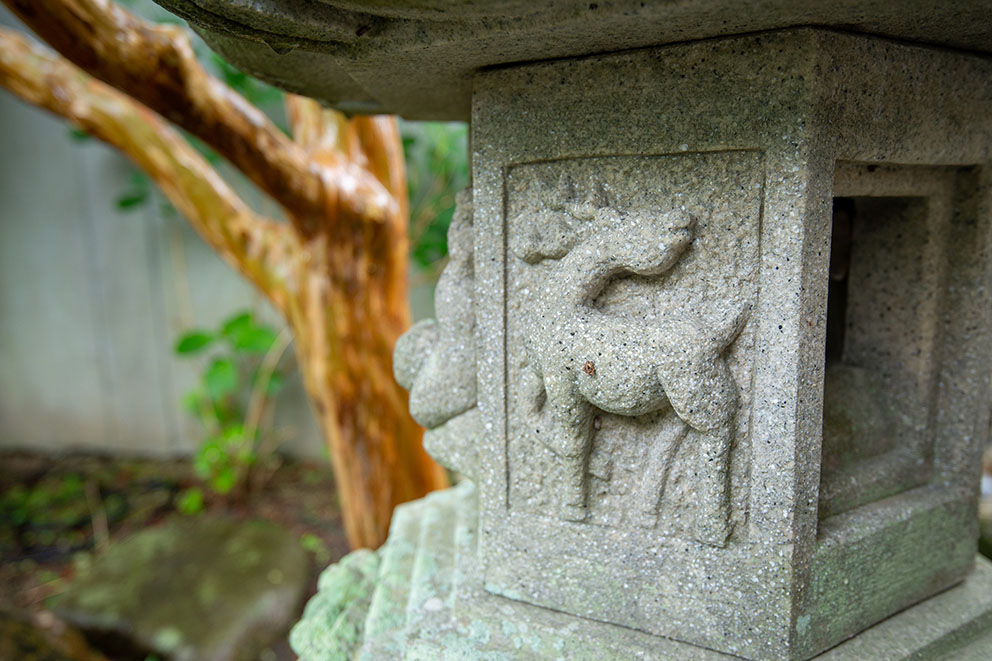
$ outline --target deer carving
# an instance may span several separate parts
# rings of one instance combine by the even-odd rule
[[[528,264],[555,259],[531,317],[524,348],[535,384],[534,411],[549,407],[555,433],[545,440],[558,459],[560,471],[557,489],[559,517],[578,522],[587,517],[587,473],[597,410],[630,417],[670,408],[680,421],[666,455],[649,458],[637,504],[641,525],[654,526],[664,483],[678,443],[691,438],[698,446],[695,539],[707,544],[723,547],[730,533],[728,468],[739,389],[722,355],[745,325],[749,309],[736,310],[722,327],[714,328],[685,305],[666,312],[658,322],[648,323],[613,314],[596,306],[595,301],[613,280],[633,275],[664,277],[692,247],[698,214],[679,206],[659,206],[621,210],[610,204],[603,189],[597,189],[584,201],[570,202],[566,184],[565,203],[550,202],[541,213],[511,219],[510,252]]]

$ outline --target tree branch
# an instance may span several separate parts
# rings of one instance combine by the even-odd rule
[[[293,94],[286,94],[285,105],[294,141],[307,151],[312,158],[316,153],[323,156],[336,155],[343,152],[341,142],[347,121],[343,114],[323,108],[316,100]]]
[[[409,204],[405,161],[398,124],[394,117],[381,115],[356,117],[354,121],[359,141],[368,160],[367,168],[384,185],[403,206],[401,216],[407,220],[409,213]]]
[[[357,220],[380,221],[397,203],[376,178],[357,168],[323,169],[309,167],[306,151],[283,134],[264,114],[200,67],[185,31],[177,27],[147,23],[108,0],[4,0],[5,4],[53,48],[93,76],[122,91],[209,144],[288,211],[290,218],[304,234],[312,233],[329,208]]]
[[[397,204],[379,228],[387,238],[380,247],[384,252],[378,256],[384,262],[402,265],[401,270],[405,273],[407,269],[409,248],[407,183],[402,143],[396,118],[388,116],[360,116],[348,119],[342,113],[325,108],[312,99],[294,95],[286,95],[286,108],[295,141],[306,149],[312,161],[322,167],[341,167],[345,165],[373,176],[387,189]],[[409,311],[407,278],[403,277],[383,285],[382,293],[387,309]],[[353,241],[355,235],[348,232],[348,228],[337,224],[338,231],[330,236],[332,244]],[[326,219],[332,229],[339,220],[330,213]],[[403,331],[409,324],[409,316],[397,321]]]
[[[270,266],[285,261],[286,254],[293,254],[297,240],[287,225],[257,216],[228,186],[200,154],[175,130],[153,112],[105,84],[94,79],[63,59],[35,45],[15,31],[0,28],[0,84],[24,100],[69,120],[81,128],[125,153],[156,182],[166,196],[215,250],[273,300],[277,307],[283,307],[285,295],[281,279]]]

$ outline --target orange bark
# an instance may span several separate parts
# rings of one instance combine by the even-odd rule
[[[29,102],[64,117],[127,154],[156,181],[173,204],[221,255],[255,284],[285,316],[292,329],[304,381],[330,449],[346,530],[352,547],[377,547],[385,538],[394,506],[448,484],[445,472],[421,449],[422,429],[409,417],[406,394],[392,378],[392,346],[410,322],[407,294],[408,251],[406,182],[397,125],[390,117],[348,119],[300,96],[286,98],[295,139],[288,139],[246,102],[200,68],[186,39],[171,28],[150,25],[101,0],[3,0],[55,47],[108,84],[37,48],[15,33],[0,29],[0,84]],[[215,147],[283,206],[291,223],[280,223],[257,216],[229,189],[212,167],[170,126],[143,102]]]
[[[347,188],[338,187],[338,173],[325,174],[309,171],[305,153],[253,105],[205,71],[196,59],[187,33],[178,26],[150,24],[109,0],[3,0],[6,5],[37,34],[63,56],[94,77],[123,92],[209,144],[290,212],[304,218],[319,212],[330,193],[347,212],[358,217],[380,218],[394,201],[368,173],[342,163],[351,184]]]
[[[378,178],[398,204],[380,223],[360,222],[344,217],[329,197],[324,222],[314,226],[335,228],[332,232],[319,231],[306,242],[310,259],[301,266],[301,290],[286,314],[296,332],[297,349],[304,363],[324,367],[305,372],[306,385],[329,439],[344,510],[376,512],[355,521],[363,538],[385,539],[392,507],[447,483],[445,472],[421,449],[422,429],[408,422],[407,394],[392,377],[392,349],[398,336],[411,324],[407,296],[408,254],[406,184],[399,133],[394,119],[382,117],[360,117],[347,121],[338,113],[323,109],[313,100],[290,96],[286,103],[296,140],[305,148],[314,163],[331,167],[342,161],[355,163]],[[361,486],[367,484],[380,485],[372,491]]]

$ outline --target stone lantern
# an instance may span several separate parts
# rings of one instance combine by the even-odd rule
[[[199,24],[207,41],[245,70],[354,112],[398,112],[412,118],[471,119],[472,180],[450,229],[451,260],[437,288],[438,321],[416,325],[397,345],[396,377],[411,390],[411,411],[430,430],[425,442],[435,458],[466,477],[458,486],[397,509],[387,544],[378,552],[356,552],[328,570],[292,639],[304,658],[517,659],[749,658],[760,659],[992,658],[992,566],[976,556],[979,456],[989,428],[992,98],[992,3],[833,4],[781,0],[750,9],[718,0],[689,3],[474,1],[164,1]]]

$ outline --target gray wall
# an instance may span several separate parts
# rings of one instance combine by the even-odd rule
[[[0,448],[79,449],[148,455],[171,455],[191,452],[197,439],[197,425],[179,406],[180,397],[196,380],[197,366],[174,358],[170,350],[178,334],[193,325],[210,327],[237,309],[252,306],[274,321],[272,310],[178,218],[164,218],[153,203],[126,214],[118,211],[113,200],[126,189],[129,167],[122,157],[95,141],[78,143],[70,139],[66,125],[0,91]],[[277,403],[277,426],[296,431],[284,447],[295,454],[320,456],[324,449],[296,373]],[[273,213],[272,205],[259,205],[258,195],[250,195],[262,211]],[[13,23],[8,14],[2,14],[0,23]]]

